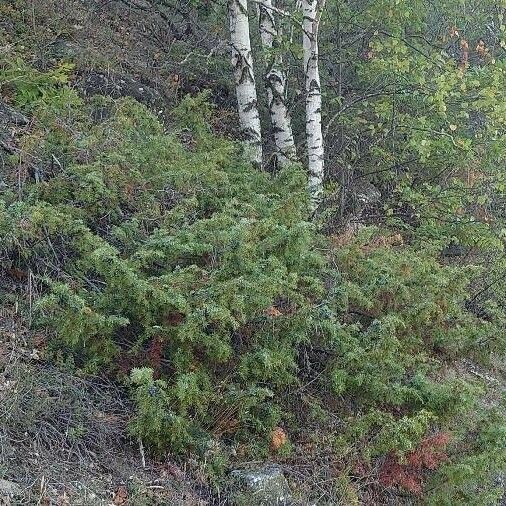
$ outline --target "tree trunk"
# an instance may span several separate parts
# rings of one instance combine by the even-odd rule
[[[261,167],[262,163],[262,145],[260,121],[257,104],[257,98],[249,29],[248,8],[247,0],[229,0],[228,6],[230,33],[230,39],[232,50],[232,65],[233,65],[240,126],[247,149],[247,153],[252,162]]]
[[[306,93],[306,132],[309,174],[309,190],[313,210],[317,208],[321,200],[323,192],[324,166],[324,151],[321,118],[321,91],[318,64],[318,32],[320,15],[323,8],[324,0],[302,0],[303,22],[303,49]]]
[[[286,94],[286,74],[283,67],[282,54],[277,50],[276,46],[280,39],[281,34],[276,22],[275,7],[272,0],[259,0],[259,29],[266,62],[265,80],[269,110],[273,131],[276,150],[276,160],[279,167],[285,166],[296,159],[296,150],[292,131],[290,115],[285,102]]]

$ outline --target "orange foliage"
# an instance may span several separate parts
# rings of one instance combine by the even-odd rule
[[[469,46],[468,42],[464,39],[463,38],[460,42],[461,53],[461,57],[459,65],[459,69],[463,72],[468,68],[469,64]]]
[[[276,427],[273,431],[271,435],[271,448],[274,452],[280,449],[286,443],[288,439],[286,434],[284,430],[280,427]]]
[[[395,454],[389,454],[386,458],[379,472],[379,482],[383,485],[388,487],[393,486],[399,486],[417,495],[422,495],[423,475],[423,471],[437,469],[441,463],[447,459],[447,455],[445,451],[451,437],[450,433],[442,432],[423,439],[415,450],[411,451],[402,462]]]
[[[269,306],[264,312],[265,315],[274,318],[278,318],[276,317],[282,316],[283,313],[280,311],[274,306]]]
[[[112,502],[115,506],[119,506],[127,504],[128,498],[128,493],[126,487],[122,485],[117,488],[113,495],[113,499]]]

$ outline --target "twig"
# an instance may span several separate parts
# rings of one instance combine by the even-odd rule
[[[138,439],[139,445],[139,449],[141,457],[142,465],[142,466],[145,470],[146,466],[145,454],[143,444],[141,438]]]

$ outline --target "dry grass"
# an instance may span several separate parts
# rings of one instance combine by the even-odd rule
[[[29,331],[17,311],[16,304],[9,308],[0,302],[0,478],[15,482],[23,488],[23,494],[15,504],[23,505],[28,504],[87,506],[121,504],[133,506],[170,504],[177,506],[200,506],[220,503],[211,493],[205,483],[197,482],[190,471],[173,472],[180,469],[169,458],[164,462],[155,461],[141,451],[138,442],[128,439],[127,423],[132,414],[132,407],[125,391],[117,385],[100,378],[85,378],[42,361],[44,340],[40,334]]]

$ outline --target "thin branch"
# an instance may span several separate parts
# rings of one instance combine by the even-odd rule
[[[343,113],[358,103],[365,100],[378,96],[387,96],[392,94],[392,92],[386,92],[380,91],[382,92],[376,92],[361,96],[353,100],[346,104],[333,115],[328,122],[325,128],[324,132],[323,137],[326,138],[329,132],[329,130],[332,125],[339,117]]]

